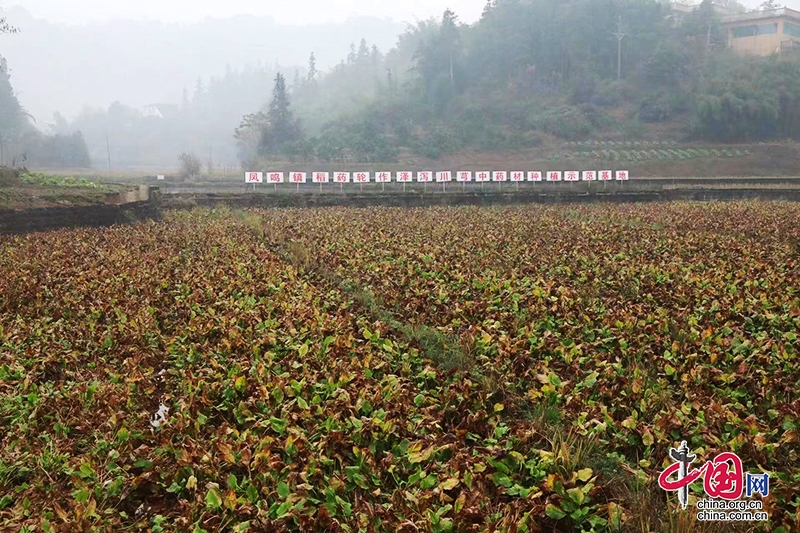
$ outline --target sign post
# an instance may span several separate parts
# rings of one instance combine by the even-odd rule
[[[283,172],[268,172],[268,178],[269,182],[274,184],[274,188],[277,193],[277,184],[283,183],[284,179]]]
[[[443,192],[446,192],[446,183],[452,180],[452,176],[450,171],[440,171],[436,173],[436,181],[442,183],[443,188]]]
[[[385,192],[385,183],[391,181],[391,171],[385,171],[381,172],[376,172],[376,182],[381,182],[382,192]]]
[[[245,183],[252,183],[254,192],[256,191],[256,183],[263,183],[263,172],[246,172],[245,175]]]

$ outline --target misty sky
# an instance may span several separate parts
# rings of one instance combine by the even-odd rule
[[[248,14],[273,17],[278,24],[295,24],[341,22],[352,16],[364,16],[387,17],[400,21],[413,21],[414,17],[421,19],[440,15],[445,8],[449,7],[455,11],[463,22],[471,23],[479,19],[486,0],[406,0],[390,2],[383,0],[141,0],[6,0],[6,6],[22,5],[36,17],[57,23],[79,24],[90,21],[100,21],[114,18],[157,19],[166,22],[195,22],[206,17],[227,17],[239,14]],[[800,0],[785,0],[777,2],[793,9],[800,9]],[[744,4],[750,7],[758,6],[762,0],[744,0]],[[698,3],[700,0],[681,0],[686,3]]]
[[[399,2],[389,2],[382,0],[142,0],[5,0],[6,7],[22,5],[34,16],[58,23],[78,24],[83,22],[105,20],[112,18],[158,19],[167,22],[195,22],[206,17],[227,17],[239,14],[248,14],[273,17],[278,24],[294,24],[340,22],[352,16],[389,17],[399,21],[413,21],[415,16],[421,19],[439,15],[448,7],[454,10],[463,22],[474,22],[479,18],[486,0],[403,0]]]

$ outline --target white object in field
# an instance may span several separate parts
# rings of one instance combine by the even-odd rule
[[[542,181],[542,172],[540,171],[532,171],[528,172],[528,181]]]
[[[601,181],[607,181],[612,180],[612,176],[613,172],[610,170],[600,170],[598,174],[600,182]]]
[[[391,182],[391,171],[383,171],[379,172],[376,172],[375,179],[376,182],[381,183],[386,183]]]
[[[491,180],[491,172],[489,171],[478,171],[475,176],[475,180],[479,182],[486,182]]]
[[[493,174],[493,181],[498,182],[502,182],[507,181],[508,173],[505,171],[495,171]]]
[[[436,174],[436,181],[439,183],[449,182],[452,180],[452,176],[451,171],[437,171]]]
[[[337,183],[349,183],[350,181],[350,173],[346,172],[336,172],[334,175],[334,181]]]
[[[163,175],[157,175],[157,180],[161,181],[164,180],[165,180],[165,176]]]
[[[408,183],[412,181],[413,172],[409,171],[401,171],[397,173],[397,182],[406,183]]]
[[[150,423],[153,428],[159,428],[167,420],[166,416],[170,410],[161,402],[159,409],[155,414],[150,417]]]
[[[594,181],[597,179],[597,175],[596,171],[584,171],[583,174],[583,181]]]
[[[626,181],[629,179],[629,175],[628,171],[622,170],[616,172],[616,180],[621,181]]]
[[[509,173],[510,177],[510,181],[517,182],[521,182],[525,180],[525,173],[521,171],[513,171]]]
[[[263,183],[263,172],[246,172],[245,175],[245,183]]]
[[[313,182],[318,183],[328,183],[330,178],[330,174],[327,172],[314,172],[313,175]]]
[[[284,173],[282,172],[276,172],[272,171],[274,172],[269,172],[267,173],[268,181],[269,183],[274,184],[283,183],[284,181]]]
[[[561,171],[549,171],[547,174],[547,181],[561,181],[562,173]]]
[[[580,175],[578,171],[568,171],[566,172],[565,173],[565,178],[564,176],[565,181],[579,181],[579,175]]]
[[[417,182],[424,183],[431,182],[432,180],[432,172],[428,171],[421,171],[417,173]]]
[[[307,174],[304,172],[294,172],[290,173],[290,179],[292,183],[306,183],[307,178]]]
[[[353,178],[355,183],[369,183],[370,181],[370,173],[368,172],[355,172]]]
[[[459,182],[467,182],[471,181],[472,177],[472,172],[470,171],[458,171],[456,176],[456,180]]]

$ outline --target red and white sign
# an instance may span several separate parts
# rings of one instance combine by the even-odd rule
[[[607,181],[612,180],[612,178],[613,172],[609,170],[602,170],[600,171],[599,172],[599,180],[603,181]]]
[[[597,179],[597,175],[596,171],[584,171],[583,174],[583,181],[594,181]]]
[[[493,181],[496,182],[502,182],[507,181],[508,177],[508,173],[505,171],[497,171],[493,173]]]
[[[397,173],[397,182],[404,183],[408,183],[412,182],[413,173],[409,171],[402,171]]]
[[[577,171],[567,171],[564,177],[565,181],[579,181],[580,173]]]
[[[302,183],[306,183],[307,178],[307,174],[304,172],[292,172],[290,175],[291,182],[297,184]]]
[[[627,171],[621,170],[623,171],[617,171],[616,174],[616,180],[621,181],[626,181],[629,179],[629,175],[628,171]]]
[[[514,172],[510,172],[510,181],[515,182],[521,182],[525,180],[525,173],[521,171],[512,171]]]
[[[328,183],[330,178],[330,174],[327,172],[314,172],[313,175],[313,179],[312,177],[314,183]]]
[[[426,182],[431,182],[433,178],[433,176],[432,172],[428,171],[421,171],[417,173],[417,182],[428,183]]]
[[[369,183],[370,181],[370,173],[366,172],[358,172],[353,174],[354,182],[359,183]]]
[[[436,181],[439,183],[448,182],[452,181],[452,175],[450,171],[440,171],[436,172]]]
[[[269,172],[267,173],[268,177],[268,182],[272,184],[284,183],[284,173],[282,172]]]
[[[491,172],[487,171],[478,171],[480,172],[476,172],[475,179],[478,182],[487,182],[491,180]]]
[[[555,182],[556,181],[561,181],[562,174],[561,171],[548,171],[547,176],[547,181]]]
[[[528,181],[534,181],[532,182],[542,181],[542,172],[540,171],[532,171],[528,172]]]
[[[245,175],[245,183],[263,183],[263,172],[246,172]],[[159,179],[163,179],[161,176]]]
[[[470,171],[458,171],[456,174],[456,180],[459,182],[467,182],[471,181],[472,177],[472,172]]]
[[[349,183],[350,181],[350,173],[344,172],[336,172],[334,175],[334,182],[339,183]]]
[[[377,172],[375,176],[375,178],[376,182],[381,183],[386,183],[391,182],[391,172],[389,171],[386,171],[382,172]]]

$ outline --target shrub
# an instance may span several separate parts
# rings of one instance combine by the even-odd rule
[[[192,152],[185,152],[180,154],[179,158],[178,158],[181,164],[181,175],[184,177],[196,177],[200,175],[202,168],[202,164],[198,156]]]
[[[0,168],[0,186],[10,186],[17,185],[21,184],[20,173],[18,169],[9,168],[4,166]]]

